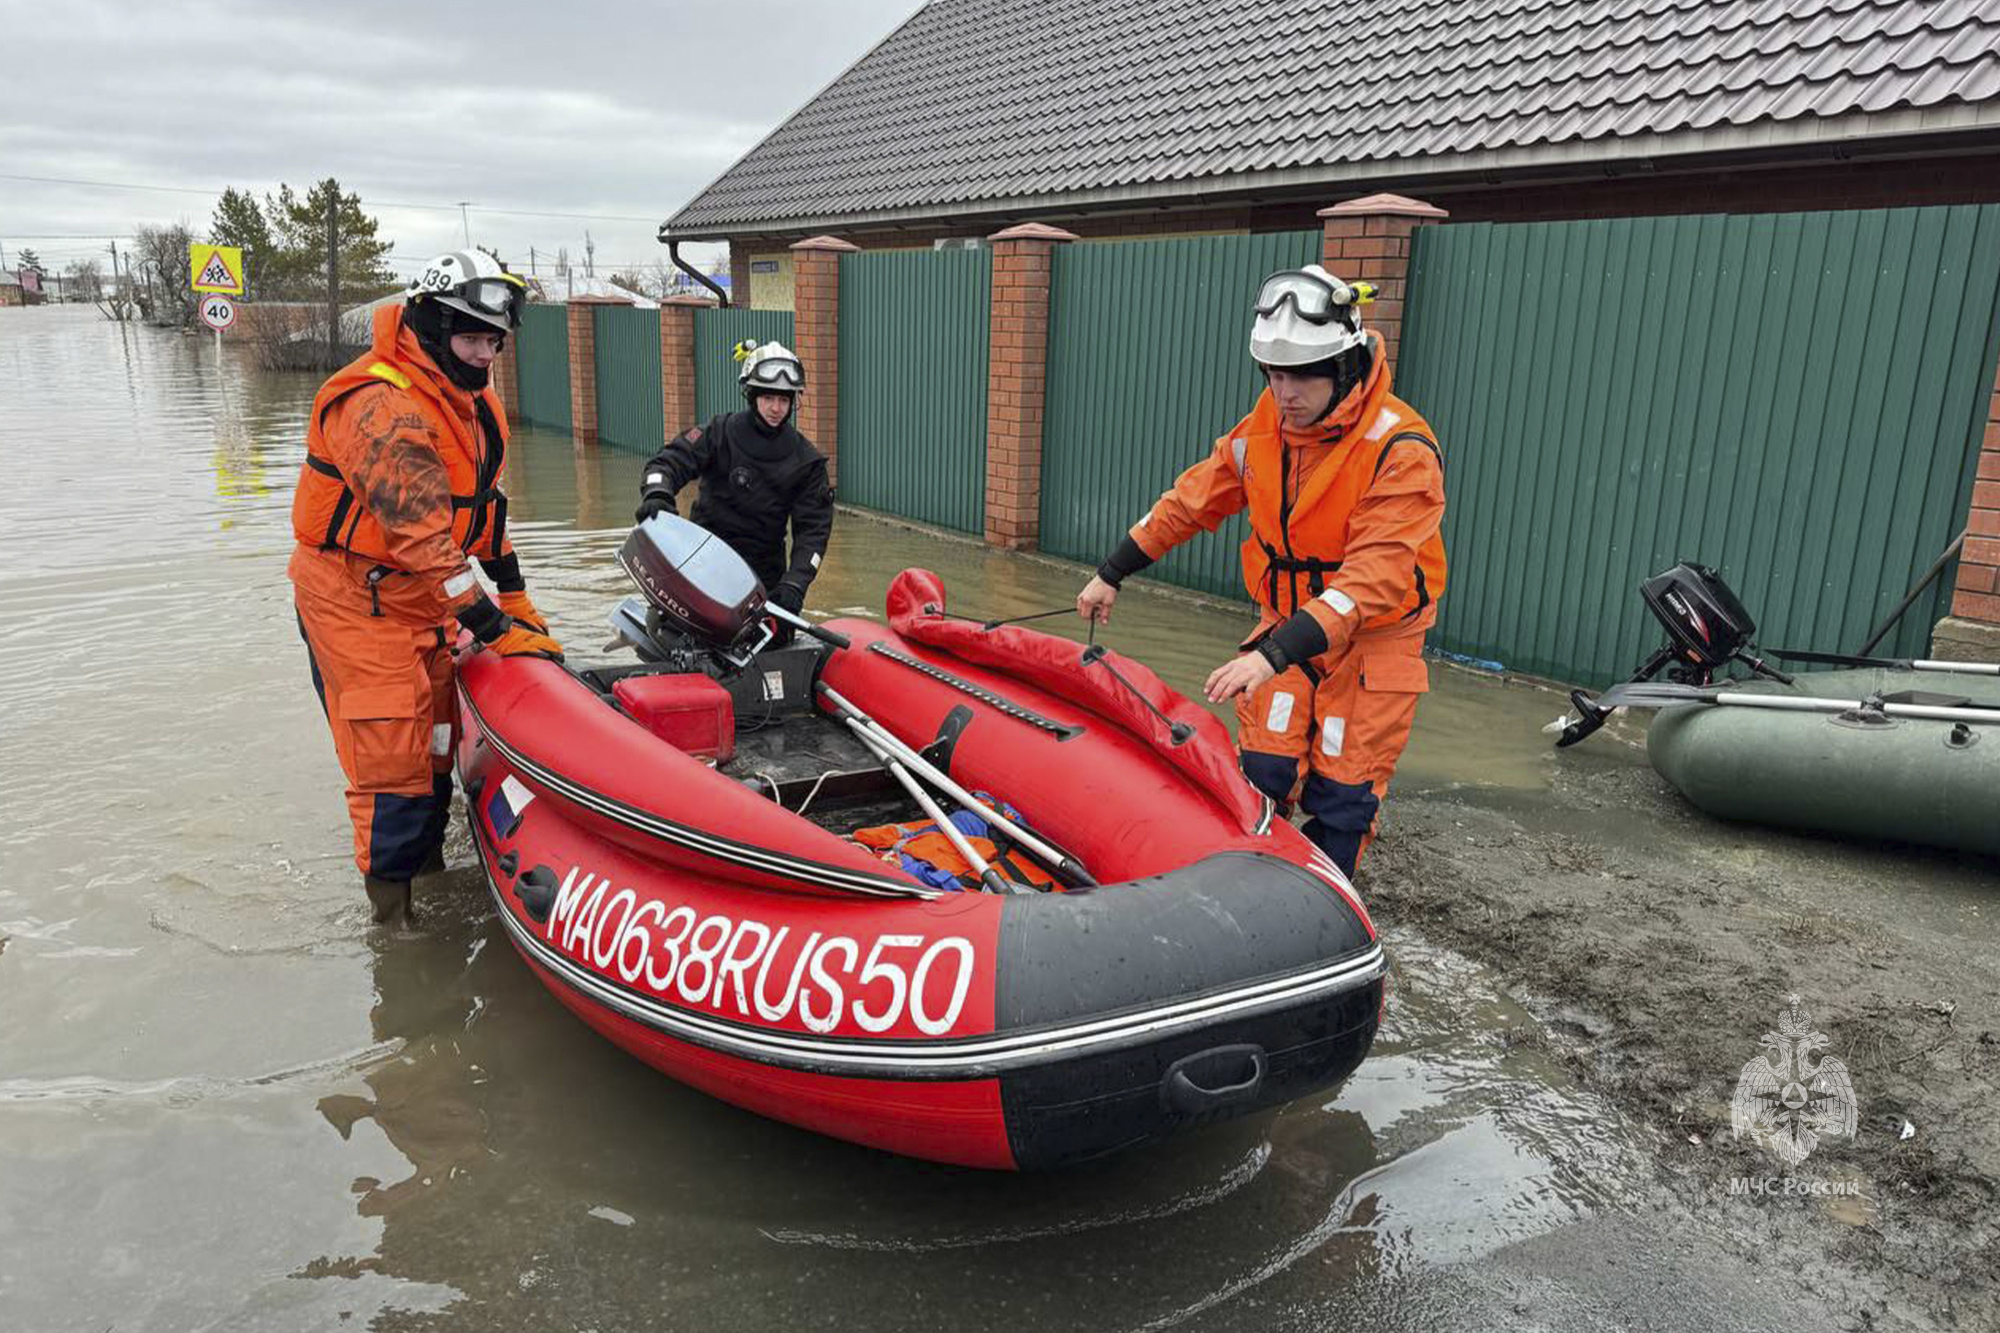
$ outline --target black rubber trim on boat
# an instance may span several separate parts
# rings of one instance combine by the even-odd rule
[[[1001,923],[994,1025],[1003,1030],[1026,1029],[1061,1021],[1075,1013],[1121,1012],[1196,983],[1219,984],[1222,978],[1291,973],[1366,952],[1374,943],[1360,918],[1326,882],[1302,868],[1272,856],[1246,852],[1214,854],[1163,875],[1117,884],[1115,892],[1032,895],[1009,901]]]

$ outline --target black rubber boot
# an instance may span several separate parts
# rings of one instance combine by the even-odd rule
[[[405,924],[414,924],[415,916],[412,907],[410,882],[381,879],[371,875],[364,877],[364,885],[373,909],[373,921],[377,924],[389,924],[400,918]]]

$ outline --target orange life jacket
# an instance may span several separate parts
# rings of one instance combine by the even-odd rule
[[[401,393],[395,412],[417,411],[430,429],[449,477],[453,540],[463,550],[496,559],[502,554],[507,502],[497,483],[507,448],[504,414],[490,386],[471,395],[472,416],[454,404],[462,392],[447,389],[445,380],[401,322],[402,306],[390,304],[375,310],[370,350],[335,374],[322,387],[314,401],[307,431],[307,455],[302,468],[292,510],[294,533],[300,543],[325,550],[340,549],[383,563],[392,563],[382,527],[346,483],[324,435],[326,414],[337,401],[364,387],[386,382]]]
[[[1356,426],[1309,475],[1296,495],[1287,495],[1291,461],[1280,432],[1281,418],[1272,393],[1264,389],[1251,413],[1231,432],[1230,443],[1247,498],[1251,533],[1241,547],[1246,588],[1252,598],[1282,619],[1325,590],[1345,555],[1351,515],[1395,446],[1416,441],[1442,458],[1429,425],[1408,405],[1388,392],[1384,376],[1362,404]],[[1410,592],[1398,607],[1364,622],[1361,629],[1373,629],[1413,620],[1441,596],[1446,582],[1446,559],[1441,534],[1433,533],[1419,549]]]
[[[898,865],[902,854],[931,864],[953,876],[964,888],[977,890],[983,887],[970,862],[961,855],[952,840],[932,822],[916,825],[891,824],[857,829],[850,836],[854,841],[881,853],[882,860]],[[991,839],[967,835],[966,842],[1004,878],[1049,889],[1056,886],[1052,875],[1032,859],[1012,851],[1002,852]]]

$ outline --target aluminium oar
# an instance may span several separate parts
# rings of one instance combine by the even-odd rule
[[[1949,672],[1967,674],[2000,675],[2000,663],[1959,662],[1933,659],[1910,659],[1886,658],[1800,650],[1773,650],[1773,655],[1788,660],[1823,664],[1927,672]]]
[[[877,757],[944,834],[961,856],[972,868],[988,891],[1002,894],[1034,892],[1028,886],[1015,884],[999,874],[971,845],[966,837],[895,756],[854,717],[848,716],[842,719],[862,743]]]
[[[1053,845],[988,806],[822,680],[816,688],[843,719],[859,724],[912,772],[926,779],[967,809],[979,816],[1043,862],[1066,887],[1095,887],[1098,883],[1078,859]]]
[[[1627,707],[1662,708],[1685,704],[1747,707],[1786,711],[1825,713],[1879,712],[1887,716],[1969,723],[2000,724],[2000,707],[1958,706],[1887,702],[1878,700],[1820,698],[1730,690],[1725,687],[1702,687],[1664,683],[1626,683],[1610,687],[1594,701],[1601,708]]]

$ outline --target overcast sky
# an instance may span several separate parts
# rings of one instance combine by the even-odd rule
[[[730,3],[487,0],[481,4],[152,3],[147,0],[0,0],[5,72],[0,78],[0,238],[9,268],[25,243],[53,270],[139,225],[185,221],[204,237],[217,190],[230,185],[263,193],[283,181],[300,188],[331,174],[358,193],[395,245],[398,273],[464,241],[457,201],[470,199],[471,238],[524,265],[531,244],[545,255],[566,244],[579,259],[586,227],[596,240],[597,272],[665,258],[655,227],[921,5],[918,0],[764,0]],[[18,175],[193,188],[177,193],[25,182]],[[508,216],[497,210],[618,215],[634,220]]]

